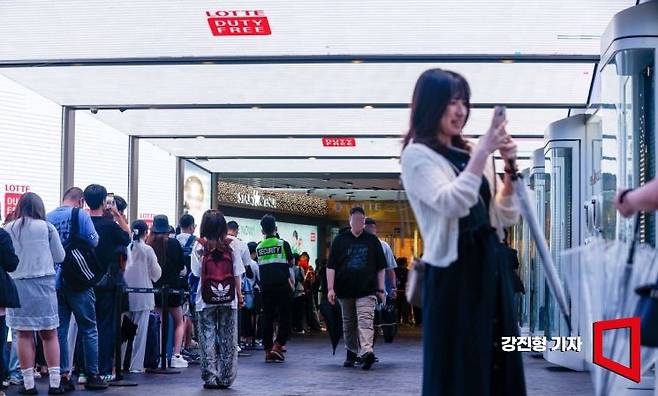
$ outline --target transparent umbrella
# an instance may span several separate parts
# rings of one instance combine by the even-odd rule
[[[632,317],[639,299],[633,290],[637,287],[655,281],[658,271],[656,263],[656,251],[649,246],[639,245],[633,249],[633,242],[597,240],[585,245],[565,251],[562,255],[565,268],[571,275],[567,277],[569,290],[580,290],[582,304],[579,321],[581,329],[593,329],[593,322]],[[632,387],[635,383],[613,372],[594,364],[591,360],[592,353],[586,354],[596,396],[624,394],[626,388]],[[630,366],[630,350],[628,330],[611,330],[603,332],[603,355],[625,366]],[[646,373],[658,356],[658,349],[641,347],[641,372]],[[583,332],[583,344],[587,351],[592,351],[592,332]]]

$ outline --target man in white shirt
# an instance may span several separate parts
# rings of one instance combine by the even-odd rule
[[[395,268],[397,268],[395,257],[389,244],[385,240],[380,239],[386,260],[387,265],[386,269],[385,286],[386,294],[394,299],[396,298],[396,279]],[[366,218],[365,225],[365,230],[373,235],[377,236],[377,226],[375,220],[371,218]]]

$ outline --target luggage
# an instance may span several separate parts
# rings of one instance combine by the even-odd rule
[[[392,343],[397,332],[397,314],[394,300],[387,298],[386,303],[378,304],[377,305],[375,313],[375,325],[381,329],[383,334],[384,340],[387,343]]]
[[[161,321],[159,315],[158,315],[152,311],[149,315],[146,348],[145,347],[144,368],[156,368],[159,366],[160,348],[160,337]]]

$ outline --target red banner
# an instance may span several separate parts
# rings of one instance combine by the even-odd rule
[[[356,146],[356,142],[355,138],[347,137],[323,137],[322,142],[324,147],[352,147]]]
[[[264,14],[264,12],[259,10],[232,10],[228,11],[218,11],[212,12],[206,11],[207,20],[213,36],[241,36],[264,35],[271,35],[271,30],[268,19]]]
[[[18,202],[23,194],[30,191],[30,185],[5,184],[4,204],[4,208],[3,219],[6,219],[8,215],[14,211],[16,207]]]

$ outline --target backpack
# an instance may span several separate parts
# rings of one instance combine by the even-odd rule
[[[225,239],[226,246],[226,250],[222,252],[216,249],[209,251],[205,248],[202,258],[201,269],[201,291],[203,301],[207,304],[224,304],[232,302],[235,298],[235,278],[233,268],[233,263],[232,250],[228,245],[230,241]]]
[[[248,310],[253,310],[255,306],[255,296],[253,287],[251,282],[245,276],[242,281],[242,290],[244,297],[244,308]]]
[[[72,289],[76,291],[83,291],[97,284],[104,274],[99,261],[95,253],[94,248],[90,246],[84,238],[79,235],[79,208],[72,208],[71,228],[68,239],[64,247],[66,254],[61,266],[62,270],[62,275],[67,285]]]

